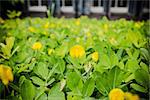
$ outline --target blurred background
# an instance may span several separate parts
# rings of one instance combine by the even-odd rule
[[[19,17],[23,18],[28,16],[35,17],[48,17],[48,15],[49,15],[60,18],[60,17],[73,18],[77,18],[83,15],[86,15],[91,18],[100,18],[107,15],[108,19],[112,19],[125,18],[129,20],[131,19],[136,20],[148,20],[149,18],[150,11],[149,7],[150,1],[148,0],[0,0],[0,17],[4,18],[4,19],[8,18],[7,14],[11,11],[19,11],[21,12],[21,16]]]

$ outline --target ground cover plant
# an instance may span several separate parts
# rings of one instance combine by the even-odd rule
[[[124,19],[110,21],[106,18],[98,19],[90,19],[84,16],[77,19],[67,19],[63,18],[59,19],[55,18],[32,18],[18,19],[20,18],[6,20],[0,19],[0,99],[29,100],[92,100],[96,99],[105,100],[141,100],[139,99],[147,100],[149,93],[149,81],[150,73],[149,75],[150,53],[150,46],[149,21],[133,22],[135,21],[128,21]]]

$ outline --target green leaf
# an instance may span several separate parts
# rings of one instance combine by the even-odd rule
[[[12,10],[14,11],[7,10],[8,14],[6,15],[10,18],[13,18],[18,17],[22,14],[20,13],[22,12],[18,11]],[[12,3],[14,3],[13,1]]]
[[[148,50],[144,48],[140,48],[140,53],[144,58],[145,59],[148,61],[150,61],[150,54]]]
[[[93,66],[92,66],[91,62],[89,62],[83,66],[85,71],[88,73]]]
[[[18,92],[20,92],[20,88],[16,85],[12,83],[10,83],[9,86]]]
[[[30,80],[25,80],[21,86],[21,96],[23,100],[33,100],[33,99],[35,95],[35,88],[33,84],[32,84]]]
[[[6,42],[7,48],[11,50],[14,44],[15,38],[13,37],[8,37],[7,39],[6,37]]]
[[[9,96],[8,95],[7,100],[21,100],[17,97],[13,96]]]
[[[111,89],[119,87],[122,84],[122,82],[124,82],[124,79],[125,79],[125,73],[119,67],[115,67],[114,68],[108,71],[108,73],[106,74],[107,75],[107,79],[108,81],[107,82],[108,82],[107,85],[111,91]],[[107,74],[108,74],[108,75]],[[109,83],[109,84],[108,84]]]
[[[107,80],[105,76],[104,78],[102,75],[103,74],[97,73],[96,72],[94,77],[96,77],[95,84],[96,82],[96,87],[101,94],[105,96],[109,93],[109,88],[107,86],[108,82],[107,84]]]
[[[54,94],[49,94],[48,96],[48,100],[65,100],[65,96],[63,92],[58,92]]]
[[[140,53],[140,51],[136,49],[135,49],[133,54],[133,58],[136,59],[137,59]]]
[[[46,93],[44,93],[41,95],[40,96],[37,100],[48,100],[48,97]]]
[[[105,54],[104,53],[101,57],[100,61],[101,65],[105,66],[105,69],[109,69],[111,65],[110,59],[109,59],[108,55]]]
[[[43,95],[39,95],[41,96],[37,99],[35,100],[48,100],[48,97],[46,93],[41,94]]]
[[[124,74],[125,73],[121,71],[118,67],[114,67],[114,68],[110,70],[105,72],[106,73],[100,74],[101,73],[96,73],[94,77],[98,77],[96,79],[96,87],[99,91],[101,93],[105,96],[105,95],[109,95],[108,94],[111,89],[119,87],[124,80],[124,76],[125,78]]]
[[[53,67],[48,74],[47,79],[49,79],[52,75],[57,67],[58,67],[58,63],[56,63],[54,67],[53,65]]]
[[[82,81],[82,80],[79,75],[75,72],[71,72],[67,74],[67,85],[71,90],[78,89],[80,87],[81,88],[83,84]]]
[[[86,97],[84,98],[80,100],[95,100],[95,98],[91,97]]]
[[[11,56],[15,54],[14,53],[19,49],[19,46],[18,46],[12,51]]]
[[[38,100],[42,97],[40,96],[44,97],[42,95],[46,93],[44,93],[46,89],[45,87],[38,87],[40,88],[36,88],[36,93],[35,100]]]
[[[120,60],[122,58],[123,50],[124,49],[119,49],[117,52],[118,60]]]
[[[115,65],[118,65],[118,56],[113,52],[112,51],[110,57],[111,67],[117,66]]]
[[[132,58],[132,54],[131,49],[127,48],[126,51],[129,57]]]
[[[19,10],[16,14],[17,18],[18,17],[22,14],[21,13]]]
[[[24,82],[26,79],[26,77],[25,76],[21,76],[19,79],[19,86],[21,86]]]
[[[120,61],[118,65],[118,66],[120,69],[124,69],[124,65],[123,61]]]
[[[58,66],[55,71],[57,71],[57,73],[62,73],[62,75],[65,69],[65,63],[63,59],[58,59]]]
[[[46,80],[48,76],[48,71],[49,71],[47,66],[46,63],[40,62],[39,61],[38,66],[36,66],[35,70],[34,70],[36,74]]]
[[[63,78],[60,82],[60,90],[62,91],[64,88],[66,84],[66,80],[64,79]]]
[[[102,73],[106,71],[107,69],[104,68],[107,66],[104,66],[99,63],[94,67],[94,70],[99,72]]]
[[[86,81],[84,84],[82,92],[83,96],[87,97],[85,96],[91,96],[93,92],[95,87],[95,83],[93,79],[91,78],[87,80]]]
[[[138,83],[148,89],[150,81],[149,78],[149,73],[146,71],[142,69],[137,69],[139,70],[136,70],[134,74],[135,74],[135,79],[137,82]]]
[[[106,69],[110,69],[111,67],[111,61],[107,54],[103,54],[105,53],[101,54],[100,58],[100,62],[96,65],[94,69],[97,71],[101,72],[101,73],[105,72]],[[113,60],[112,59],[112,61],[113,61]]]
[[[51,84],[55,81],[55,78],[53,78],[47,82],[46,86],[50,85]]]
[[[45,86],[45,82],[41,79],[39,77],[33,76],[31,78],[34,84],[41,86]]]
[[[73,57],[68,56],[68,59],[74,66],[75,67],[78,69],[81,69],[82,68],[77,60],[78,59],[71,58]]]
[[[63,58],[67,52],[68,50],[68,46],[66,45],[60,45],[62,46],[58,46],[60,47],[55,49],[56,55],[57,55]]]
[[[130,85],[130,86],[137,91],[145,93],[149,92],[146,90],[148,89],[146,89],[143,87],[137,84],[133,83]]]
[[[130,32],[126,35],[128,36],[126,37],[128,41],[133,42],[131,43],[138,47],[139,34],[137,33]]]
[[[15,38],[13,37],[7,37],[6,40],[6,45],[2,43],[0,44],[2,47],[2,51],[5,57],[6,56],[7,58],[11,57],[11,50],[14,44]]]
[[[149,69],[147,68],[149,68],[148,65],[144,64],[146,63],[141,62],[140,64],[141,68],[147,72],[148,72]]]
[[[58,45],[56,41],[51,39],[48,39],[48,41],[46,41],[46,45],[51,46],[49,47],[54,48]]]
[[[56,85],[52,87],[48,94],[48,100],[65,100],[65,96],[63,92],[60,91],[60,83],[57,83]]]
[[[140,68],[138,64],[138,61],[135,59],[128,59],[128,60],[125,66],[126,70],[131,71],[129,72],[134,72],[138,69]]]
[[[134,75],[135,74],[132,74],[128,76],[125,80],[125,82],[129,82],[135,78]]]
[[[67,96],[67,100],[82,100],[82,97],[77,95],[68,94]]]
[[[102,78],[97,78],[96,83],[96,87],[101,94],[105,96],[110,92],[108,90],[106,86],[105,88],[106,84],[105,86],[105,80],[104,82]],[[102,81],[102,82],[101,83],[101,81]]]

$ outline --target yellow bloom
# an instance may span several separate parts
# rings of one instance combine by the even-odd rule
[[[108,25],[106,24],[104,24],[104,31],[107,32],[108,30]]]
[[[133,95],[131,100],[140,100],[139,96],[137,95]]]
[[[49,22],[47,22],[44,26],[44,27],[46,30],[49,26]]]
[[[4,85],[8,85],[9,81],[13,81],[13,77],[12,70],[10,67],[4,65],[0,65],[0,78],[2,81]]]
[[[133,93],[126,92],[124,95],[125,100],[140,100],[139,96],[137,95],[131,94]]]
[[[125,100],[133,100],[131,99],[132,97],[132,93],[127,92],[124,94]]]
[[[30,27],[27,29],[31,32],[35,32],[35,28],[31,27]]]
[[[78,18],[75,23],[78,27],[80,24],[80,20]]]
[[[96,62],[98,61],[99,57],[98,52],[94,52],[93,54],[92,52],[92,60]]]
[[[48,55],[51,55],[52,53],[53,51],[54,53],[54,49],[49,48],[48,51]]]
[[[33,51],[34,50],[38,50],[42,48],[42,46],[41,42],[35,42],[32,46]]]
[[[112,89],[109,94],[109,100],[124,100],[124,92],[120,89],[118,88],[114,88],[116,89]]]
[[[70,50],[70,56],[74,58],[78,58],[82,57],[85,53],[85,51],[83,47],[79,45],[77,45],[73,46]]]

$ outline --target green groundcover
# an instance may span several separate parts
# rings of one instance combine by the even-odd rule
[[[148,99],[149,84],[149,79],[150,75],[149,71],[150,57],[150,42],[149,21],[133,22],[135,21],[128,21],[124,19],[114,20],[111,21],[106,18],[98,19],[90,19],[84,16],[78,19],[52,18],[32,18],[18,19],[20,18],[6,20],[0,19],[0,99],[23,100],[92,100],[98,99],[103,100],[139,100],[139,98],[146,100]],[[123,99],[114,99],[117,97]],[[134,97],[137,99],[130,99]]]

